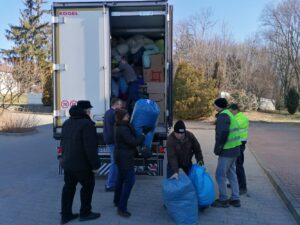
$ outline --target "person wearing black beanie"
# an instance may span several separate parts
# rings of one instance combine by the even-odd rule
[[[216,180],[218,185],[219,193],[219,198],[211,205],[214,207],[221,207],[225,208],[231,205],[235,207],[241,207],[239,196],[239,187],[237,178],[236,173],[236,169],[235,164],[236,160],[240,154],[240,134],[237,122],[233,114],[227,109],[228,101],[224,98],[219,98],[214,101],[216,111],[218,112],[216,116],[215,141],[214,153],[218,156],[218,162],[216,170]],[[231,188],[232,194],[230,198],[228,198],[227,193],[227,187],[226,182],[228,178]]]
[[[224,98],[219,98],[217,99],[216,99],[214,103],[216,107],[217,106],[219,108],[223,109],[227,108],[228,103],[226,99]]]
[[[180,167],[187,175],[192,166],[192,158],[194,154],[197,161],[199,165],[204,165],[203,157],[200,144],[194,135],[190,132],[186,130],[186,126],[182,120],[178,120],[174,126],[174,131],[168,136],[167,143],[167,157],[168,161],[167,168],[167,178],[174,179],[178,179],[178,174]]]

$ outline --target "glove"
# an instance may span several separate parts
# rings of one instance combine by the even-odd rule
[[[152,128],[144,126],[143,125],[142,130],[143,134],[145,135],[152,130]]]
[[[223,151],[223,146],[216,146],[214,149],[214,154],[218,156],[219,154],[220,156],[222,149]]]
[[[178,173],[174,173],[169,179],[176,179],[177,181],[178,177]]]
[[[199,166],[204,166],[204,161],[203,160],[199,160],[198,163]]]

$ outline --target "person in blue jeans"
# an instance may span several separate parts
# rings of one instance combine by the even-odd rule
[[[105,144],[108,146],[110,154],[111,163],[109,172],[105,186],[105,190],[109,192],[114,191],[118,174],[118,170],[116,165],[115,162],[115,146],[114,135],[115,115],[115,110],[122,108],[123,104],[122,100],[118,98],[112,98],[111,103],[111,109],[107,110],[104,116],[104,123],[103,136]]]
[[[227,108],[228,104],[226,98],[219,98],[215,100],[215,108],[217,112],[216,119],[216,131],[214,152],[218,157],[218,162],[215,175],[218,186],[219,192],[219,198],[211,205],[214,207],[221,207],[226,208],[230,205],[237,207],[241,207],[239,196],[239,187],[237,178],[236,173],[236,160],[240,153],[240,145],[241,145],[239,128],[236,120],[234,116]],[[230,198],[228,198],[227,193],[227,179],[229,180],[231,187],[232,194]]]
[[[137,152],[136,147],[142,144],[145,138],[145,132],[143,132],[143,135],[136,137],[135,134],[134,128],[130,125],[129,120],[130,117],[128,111],[124,109],[116,110],[115,116],[116,120],[115,140],[116,150],[116,162],[118,169],[119,173],[113,201],[116,207],[118,207],[118,214],[123,217],[130,217],[131,215],[127,208],[127,203],[133,186],[135,182],[134,159]]]

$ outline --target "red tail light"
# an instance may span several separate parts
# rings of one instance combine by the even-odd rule
[[[57,152],[58,156],[61,156],[62,154],[62,150],[63,152],[62,147],[57,147]]]
[[[159,153],[165,153],[165,150],[163,146],[160,146],[159,151]]]

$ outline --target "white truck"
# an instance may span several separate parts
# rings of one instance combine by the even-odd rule
[[[159,40],[163,47],[159,53],[161,64],[154,63],[157,68],[140,68],[139,73],[144,76],[145,83],[141,86],[150,99],[157,101],[161,112],[158,125],[155,131],[152,149],[152,157],[146,160],[138,156],[136,160],[136,174],[163,175],[163,167],[164,153],[168,132],[173,123],[172,104],[172,82],[173,74],[172,51],[172,6],[166,1],[137,1],[108,1],[86,2],[54,2],[52,8],[53,40],[53,92],[54,100],[53,123],[53,135],[56,140],[60,139],[63,122],[69,117],[68,109],[79,100],[90,100],[93,106],[92,118],[96,124],[97,132],[99,136],[99,149],[98,154],[101,161],[100,175],[107,175],[110,165],[110,158],[102,139],[104,112],[110,108],[110,100],[112,96],[112,78],[111,74],[112,68],[112,50],[116,40],[127,40],[133,37],[144,37],[155,42]],[[57,151],[61,151],[60,146]]]

